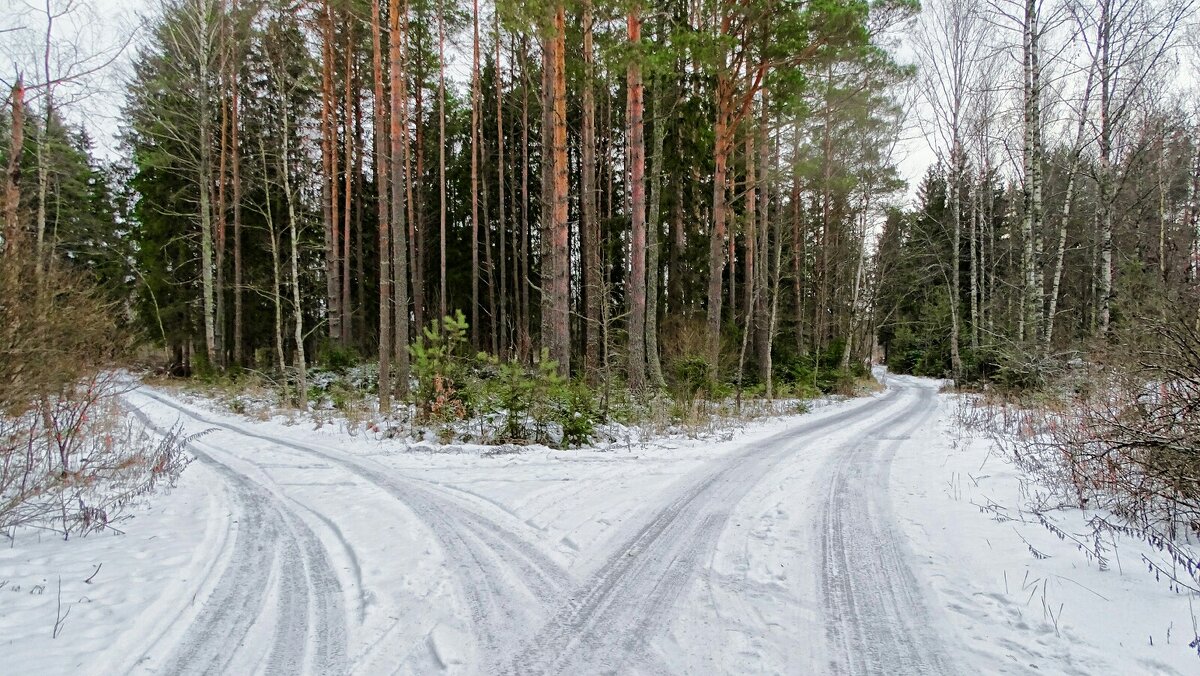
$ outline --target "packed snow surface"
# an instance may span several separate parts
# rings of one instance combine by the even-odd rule
[[[933,381],[885,375],[885,392],[749,427],[727,442],[667,439],[603,450],[407,448],[401,442],[320,432],[279,419],[259,423],[213,412],[144,386],[126,395],[133,415],[161,431],[182,424],[196,459],[172,493],[155,497],[116,532],[68,541],[24,531],[0,551],[0,672],[19,674],[329,674],[752,673],[756,674],[1197,673],[1195,598],[1147,575],[1139,542],[1114,541],[1116,565],[1099,565],[1041,526],[1018,519],[1021,485],[1013,469],[955,426],[952,398]]]

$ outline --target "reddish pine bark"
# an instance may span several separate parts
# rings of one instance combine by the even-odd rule
[[[340,291],[338,287],[339,267],[337,263],[338,238],[336,232],[338,219],[336,209],[336,165],[335,140],[332,66],[333,56],[333,27],[332,10],[329,1],[325,0],[322,15],[322,74],[321,95],[322,99],[321,116],[322,186],[322,203],[324,226],[326,286],[328,313],[328,337],[334,341],[340,340],[340,318],[337,311],[340,300]]]
[[[240,97],[239,60],[235,52],[231,76],[232,99],[231,104],[231,152],[233,229],[234,289],[233,359],[235,364],[242,365],[244,361],[243,342],[244,321],[243,300],[243,275],[241,237],[242,221],[241,216],[242,188],[240,170],[241,165],[240,150],[240,126],[239,119]],[[237,0],[234,0],[232,7],[236,17],[238,11]]]
[[[343,110],[344,178],[343,185],[344,200],[343,211],[343,230],[341,250],[341,279],[340,283],[341,299],[341,339],[344,345],[350,345],[352,341],[351,300],[351,272],[352,258],[350,254],[352,214],[351,210],[353,157],[355,152],[353,135],[351,129],[353,116],[352,79],[352,51],[354,47],[353,32],[353,21],[347,25],[344,63]]]
[[[479,119],[480,115],[479,46],[478,0],[473,2],[473,51],[471,93],[471,219],[472,226],[471,249],[471,328],[472,346],[476,349],[480,348],[479,331],[479,258],[478,254],[479,222],[478,170],[480,149]]]
[[[552,253],[551,301],[549,307],[551,315],[549,319],[550,335],[547,341],[551,358],[557,362],[560,374],[570,374],[570,316],[568,190],[567,134],[565,55],[565,10],[561,1],[555,8],[552,58],[553,88],[552,133],[553,175],[549,242]]]
[[[637,47],[641,36],[641,20],[636,5],[628,14],[628,37],[632,54],[628,65],[627,88],[628,107],[629,171],[631,202],[631,219],[630,274],[628,286],[630,313],[629,327],[628,384],[633,390],[643,389],[646,380],[645,355],[646,272],[645,176],[644,113],[644,91]]]
[[[583,42],[584,80],[582,92],[581,151],[581,228],[584,259],[585,335],[584,371],[590,381],[596,381],[602,358],[602,327],[601,306],[603,287],[600,248],[600,231],[597,211],[596,176],[596,132],[595,128],[593,22],[592,2],[588,1],[584,4],[583,19]]]
[[[401,42],[402,38],[400,18],[405,12],[399,0],[391,0],[389,11],[390,36],[389,53],[390,59],[390,171],[392,244],[394,269],[395,313],[393,353],[395,357],[396,392],[402,397],[407,395],[409,388],[409,308],[404,195],[402,183],[405,133],[402,123],[404,113],[405,89],[405,76],[401,54]]]
[[[377,206],[379,261],[379,387],[380,410],[387,412],[390,408],[391,383],[390,378],[391,326],[391,277],[390,254],[391,250],[389,217],[390,207],[388,190],[389,182],[387,143],[387,127],[383,65],[383,54],[380,0],[376,0],[372,5],[373,87],[374,99],[373,109],[376,188],[378,193]]]

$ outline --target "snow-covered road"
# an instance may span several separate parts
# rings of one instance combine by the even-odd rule
[[[74,544],[74,556],[108,561],[101,584],[67,591],[84,649],[53,654],[17,651],[19,665],[39,673],[388,673],[541,674],[646,673],[917,674],[1091,672],[1106,666],[1153,665],[1170,674],[1175,660],[1137,654],[1120,664],[1065,626],[1036,621],[1026,590],[1030,572],[1047,563],[1012,543],[952,485],[948,494],[939,491],[961,450],[950,442],[946,401],[934,381],[888,376],[884,392],[760,427],[728,442],[663,444],[621,450],[412,452],[382,441],[273,421],[255,422],[209,411],[143,386],[126,396],[137,416],[160,430],[181,424],[199,461],[160,513],[141,516],[145,539],[91,538]],[[37,566],[57,566],[55,556],[19,560],[0,551],[0,576],[37,575]],[[958,553],[964,528],[980,530],[990,555]],[[12,615],[19,622],[41,621],[32,601]],[[1024,571],[1026,583],[1010,597],[1008,585]],[[988,620],[998,608],[1015,615]]]
[[[931,632],[919,585],[908,567],[886,503],[887,449],[895,441],[880,443],[879,436],[924,423],[935,410],[931,385],[894,379],[885,395],[738,448],[663,481],[645,500],[647,506],[624,516],[596,558],[559,564],[518,512],[492,500],[471,500],[451,489],[326,446],[271,434],[196,411],[148,389],[134,395],[154,402],[145,408],[175,415],[215,430],[192,443],[200,459],[215,466],[235,490],[250,528],[238,533],[227,570],[194,631],[175,650],[165,670],[175,672],[213,663],[186,658],[210,654],[226,656],[217,666],[231,667],[240,656],[227,648],[233,636],[247,650],[245,668],[259,663],[263,644],[245,639],[255,627],[253,613],[276,625],[263,666],[292,673],[306,649],[288,620],[310,600],[328,597],[327,557],[303,525],[304,511],[315,515],[333,532],[342,518],[324,501],[289,495],[277,480],[260,484],[236,470],[237,465],[272,451],[308,464],[274,469],[307,468],[311,485],[347,475],[355,485],[394,497],[393,510],[416,520],[434,536],[452,570],[453,583],[468,626],[433,628],[428,642],[438,667],[468,661],[483,673],[599,673],[673,670],[670,657],[649,649],[674,612],[687,612],[678,601],[711,560],[737,504],[777,466],[791,456],[824,451],[825,499],[813,525],[822,557],[824,636],[807,637],[829,641],[830,668],[840,673],[948,671],[938,635]],[[313,660],[302,664],[321,673],[343,672],[343,645],[328,646],[330,636],[346,641],[345,616],[314,614]],[[264,601],[272,549],[245,543],[276,542],[281,531],[270,524],[288,518],[301,546],[284,550],[280,565],[305,563],[296,571],[280,570],[280,593]],[[356,560],[369,556],[370,542],[350,543],[339,533],[336,544]],[[825,441],[852,429],[857,442],[831,453]],[[585,504],[603,502],[610,494],[599,485],[599,493],[575,497]]]
[[[200,413],[151,390],[141,389],[132,398],[143,397],[187,420],[206,426],[211,432],[190,443],[200,460],[213,465],[238,486],[251,481],[235,472],[236,463],[249,461],[263,468],[288,471],[288,482],[273,479],[260,485],[260,492],[275,492],[271,506],[302,520],[307,512],[324,524],[353,563],[354,579],[346,581],[358,590],[358,618],[363,621],[372,592],[363,588],[360,559],[372,555],[373,542],[350,542],[337,522],[345,520],[338,503],[323,499],[306,499],[304,494],[288,494],[285,487],[352,486],[361,491],[381,493],[393,499],[387,506],[397,519],[415,518],[431,531],[442,549],[442,559],[453,568],[477,657],[491,659],[518,640],[528,622],[539,622],[574,584],[563,568],[518,534],[519,525],[493,522],[494,512],[437,486],[392,473],[370,459],[349,455],[336,449],[252,430],[248,426]],[[304,665],[316,673],[346,673],[345,654],[346,615],[312,615],[313,634],[342,636],[340,663],[323,659]],[[430,656],[443,668],[461,659],[462,639],[454,629],[437,627],[429,635]],[[206,650],[201,644],[213,641],[212,650],[232,653],[227,637],[203,634],[186,639],[181,647],[185,652]],[[244,606],[258,606],[260,616],[268,622],[277,614],[254,600],[266,579],[245,578]],[[262,663],[267,672],[297,673],[296,665],[269,659]],[[232,631],[241,648],[262,649],[246,640],[250,627]],[[266,453],[293,460],[298,464],[262,464]],[[261,543],[259,532],[240,533],[235,542]],[[312,570],[325,556],[307,556],[305,568]],[[234,551],[231,569],[239,568],[243,557]],[[304,643],[288,646],[293,654],[304,654]],[[284,645],[279,629],[271,641],[278,648]],[[368,656],[371,645],[357,646],[360,655]],[[259,662],[247,661],[239,671],[247,671]],[[314,596],[320,591],[310,578],[308,585]],[[250,521],[258,520],[259,512],[245,512]],[[415,662],[423,663],[424,652],[417,650]]]
[[[611,551],[598,571],[591,573],[554,617],[507,666],[512,673],[623,673],[631,669],[651,671],[670,664],[652,661],[647,648],[673,612],[688,612],[677,604],[680,596],[706,569],[739,502],[778,465],[792,455],[817,453],[840,430],[855,429],[863,444],[831,455],[823,480],[831,481],[822,513],[820,547],[825,559],[825,622],[836,659],[830,666],[839,673],[930,673],[940,666],[938,636],[909,630],[925,616],[916,584],[896,545],[874,565],[861,565],[875,558],[870,552],[881,543],[870,536],[895,531],[884,502],[863,509],[886,482],[887,456],[868,455],[868,440],[909,420],[925,421],[933,410],[931,389],[897,381],[886,395],[873,402],[810,422],[729,453],[663,489],[671,497],[661,506],[634,519],[643,524]]]

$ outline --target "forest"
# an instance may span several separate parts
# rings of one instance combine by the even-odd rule
[[[1010,1],[812,0],[564,2],[160,0],[147,7],[139,30],[92,53],[53,32],[81,10],[78,2],[29,14],[6,34],[17,71],[8,73],[0,162],[5,168],[5,256],[16,268],[7,297],[53,276],[89,281],[88,293],[131,346],[175,374],[273,373],[304,402],[310,365],[377,361],[380,406],[411,397],[414,363],[439,344],[507,364],[551,363],[559,377],[641,391],[685,387],[717,398],[742,389],[768,397],[799,388],[837,390],[879,360],[900,372],[1027,387],[1082,355],[1141,340],[1155,321],[1200,319],[1200,154],[1194,4],[1188,0]],[[116,157],[100,157],[81,114],[90,104],[88,74],[111,66],[119,52],[126,59]],[[901,168],[926,160],[924,174],[910,191]]]

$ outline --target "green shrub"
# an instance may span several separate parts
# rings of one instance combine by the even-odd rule
[[[501,414],[504,422],[498,433],[499,441],[506,442],[530,441],[549,444],[555,441],[549,437],[549,423],[557,423],[562,429],[562,447],[587,444],[594,435],[599,416],[594,395],[583,383],[572,383],[560,374],[557,362],[549,358],[548,352],[544,350],[531,369],[517,361],[500,361],[497,357],[481,354],[478,359],[486,364],[487,377],[483,386],[484,394],[480,397],[482,412]]]
[[[191,376],[193,380],[204,385],[215,385],[220,381],[221,377],[220,371],[209,361],[205,352],[201,351],[197,351],[191,357]]]
[[[412,373],[418,383],[414,392],[418,413],[423,419],[445,421],[465,418],[472,408],[469,397],[470,387],[464,387],[470,374],[470,366],[464,354],[467,343],[467,331],[468,325],[462,312],[456,311],[455,316],[443,318],[441,331],[435,321],[423,329],[423,334],[410,349]]]
[[[820,397],[823,393],[815,386],[808,382],[797,382],[786,386],[788,395],[780,395],[800,399],[814,399]]]
[[[354,348],[347,346],[342,346],[327,340],[321,343],[318,350],[316,362],[329,370],[340,375],[345,373],[352,367],[359,363],[360,357]]]
[[[784,355],[775,361],[775,376],[777,381],[790,387],[795,396],[803,398],[813,398],[824,393],[849,393],[854,387],[857,380],[867,375],[866,366],[854,360],[848,369],[841,368],[842,355],[844,350],[844,343],[836,341],[819,353],[790,354]]]
[[[994,379],[1000,370],[1002,357],[1001,352],[993,348],[984,346],[977,349],[965,348],[962,353],[962,357],[964,372],[964,379],[972,381],[989,381]]]
[[[362,399],[362,395],[360,391],[350,387],[341,381],[336,381],[329,387],[329,396],[332,406],[339,411],[346,411],[350,409],[352,405]]]
[[[580,382],[567,384],[563,393],[562,404],[558,418],[563,430],[563,438],[562,442],[564,447],[581,446],[590,442],[595,434],[595,427],[598,419],[595,399],[590,389]]]
[[[321,387],[317,385],[310,385],[308,389],[307,399],[310,405],[314,408],[318,408],[325,395],[325,390]]]
[[[1032,351],[1027,352],[1016,346],[997,353],[997,368],[993,376],[994,382],[1002,388],[1016,391],[1025,390],[1036,390],[1047,384],[1046,374],[1054,368],[1049,360]]]
[[[709,375],[709,361],[704,357],[690,354],[681,356],[672,362],[671,369],[674,379],[676,399],[686,404],[689,408],[702,391],[712,391],[712,385]]]
[[[495,404],[495,410],[504,416],[504,426],[500,432],[501,441],[517,441],[526,440],[525,419],[532,404],[531,399],[533,388],[533,380],[527,376],[525,367],[518,361],[501,362],[492,356],[493,365],[497,367],[496,377],[490,382],[489,393],[489,400]]]
[[[547,427],[548,422],[561,422],[562,402],[568,380],[560,375],[557,361],[550,359],[548,351],[544,349],[533,369],[528,374],[529,410],[534,426],[532,441],[543,443],[550,443]]]

